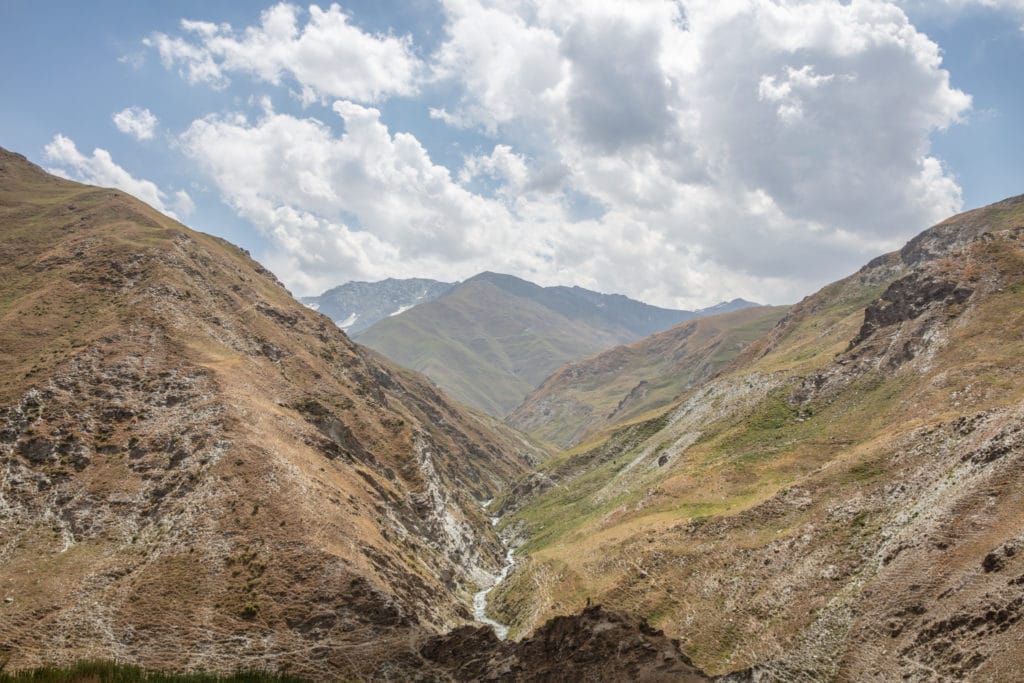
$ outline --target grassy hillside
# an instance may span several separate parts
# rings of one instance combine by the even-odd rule
[[[190,230],[121,192],[81,185],[50,176],[17,155],[0,149],[0,598],[0,647],[10,670],[100,657],[157,669],[212,671],[285,670],[316,680],[377,675],[422,638],[470,619],[465,599],[503,560],[504,550],[478,506],[526,468],[540,452],[509,429],[448,402],[426,379],[381,360],[352,342],[327,319],[296,302],[268,271],[225,241]]]
[[[739,299],[697,312],[659,308],[618,295],[603,294],[576,287],[542,287],[512,276],[486,272],[459,284],[442,297],[380,321],[356,338],[400,364],[426,374],[452,397],[502,419],[552,372],[567,362],[578,360],[620,344],[632,342],[695,317],[757,305]]]
[[[488,277],[478,277],[464,282],[439,299],[419,305],[399,315],[381,321],[359,336],[359,342],[379,351],[396,362],[426,374],[455,399],[501,418],[514,407],[555,368],[571,360],[577,359],[634,338],[628,329],[611,325],[597,327],[553,309],[526,293],[513,291]]]
[[[565,447],[572,447],[590,434],[630,420],[677,401],[682,393],[723,369],[748,345],[768,332],[785,314],[789,307],[753,307],[734,312],[692,320],[628,345],[619,346],[592,357],[566,365],[550,376],[506,418],[510,424],[540,439]]]
[[[1024,196],[951,219],[916,238],[902,252],[885,256],[793,307],[781,324],[751,346],[720,376],[694,389],[668,410],[581,443],[520,482],[499,505],[516,513],[502,523],[526,531],[523,560],[492,598],[495,612],[525,631],[546,617],[594,602],[635,611],[680,640],[697,665],[714,674],[754,667],[770,680],[1012,680],[1024,664],[1018,640],[1024,606],[1024,336]]]

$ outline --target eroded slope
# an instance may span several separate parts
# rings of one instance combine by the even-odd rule
[[[1011,680],[1024,664],[1019,646],[1024,588],[1024,493],[1024,240],[1024,197],[956,217],[795,306],[780,325],[746,351],[723,376],[691,392],[676,408],[565,453],[519,484],[529,501],[507,524],[520,525],[531,535],[518,570],[492,598],[497,612],[524,631],[553,614],[578,610],[590,600],[643,615],[677,638],[698,666],[717,675],[752,667],[766,678],[823,680]],[[511,510],[523,502],[510,495],[503,503]]]
[[[539,454],[534,447],[491,421],[456,407],[421,377],[392,367],[351,342],[326,318],[305,308],[247,254],[221,240],[189,230],[120,192],[84,186],[49,176],[20,157],[0,149],[0,598],[0,647],[13,668],[99,656],[159,668],[284,668],[319,679],[361,675],[383,676],[414,654],[414,641],[468,620],[465,598],[502,561],[503,549],[478,507]]]

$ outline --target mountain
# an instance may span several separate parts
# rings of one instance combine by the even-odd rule
[[[0,149],[0,597],[0,652],[9,669],[103,657],[160,669],[193,670],[282,669],[317,680],[390,677],[405,653],[416,662],[415,644],[471,620],[467,598],[501,568],[506,550],[479,506],[545,454],[508,428],[450,402],[422,377],[379,358],[349,340],[329,319],[298,303],[272,275],[241,250],[222,240],[190,230],[120,191],[85,186],[48,175],[18,155]]]
[[[668,409],[629,423],[547,461],[492,504],[492,511],[508,514],[498,529],[515,530],[527,539],[513,573],[490,596],[491,614],[522,634],[551,616],[581,609],[591,601],[644,616],[675,639],[696,665],[713,676],[745,671],[732,680],[1017,680],[1024,663],[1019,641],[1024,625],[1024,283],[1024,196],[951,218],[794,306],[779,323],[716,376],[690,390]]]
[[[436,299],[451,289],[455,284],[420,278],[406,279],[389,278],[378,282],[367,282],[353,281],[331,289],[318,296],[300,298],[301,302],[329,317],[348,334],[355,336],[382,319],[399,314],[418,304]]]
[[[788,312],[788,307],[749,307],[736,309],[732,301],[720,308],[733,307],[734,312],[698,318],[630,344],[616,347],[592,357],[563,366],[550,376],[506,418],[509,424],[541,440],[550,442],[564,448],[574,446],[590,434],[611,427],[673,403],[684,392],[721,370],[748,345],[768,332]]]
[[[749,301],[741,298],[737,298],[729,301],[724,301],[712,306],[701,309],[696,311],[697,317],[703,317],[723,314],[763,305],[758,303]]]
[[[577,287],[542,287],[509,275],[486,272],[460,283],[439,298],[382,320],[358,336],[359,342],[377,350],[394,361],[427,375],[452,397],[497,417],[503,417],[518,405],[549,373],[567,362],[583,358],[616,345],[631,342],[701,314],[655,307],[622,296],[602,294]]]

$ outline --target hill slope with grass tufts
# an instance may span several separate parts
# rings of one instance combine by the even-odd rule
[[[353,343],[327,318],[296,302],[275,278],[239,248],[182,226],[120,191],[85,186],[48,175],[17,155],[0,149],[0,598],[0,651],[10,657],[8,670],[101,657],[151,668],[219,672],[285,669],[313,680],[384,675],[416,641],[471,620],[466,600],[503,564],[504,550],[477,502],[492,497],[544,453],[502,425],[450,403],[424,378],[391,365]]]
[[[696,664],[713,675],[746,670],[773,680],[1014,680],[1024,665],[1020,639],[1024,623],[1024,287],[1024,196],[952,218],[793,307],[778,326],[745,350],[720,376],[693,389],[662,413],[597,436],[557,457],[518,483],[495,507],[516,513],[503,521],[504,528],[520,528],[528,537],[516,570],[490,597],[493,613],[524,633],[553,614],[572,612],[592,601],[642,615],[680,641]]]
[[[681,394],[723,369],[748,345],[762,336],[783,317],[788,308],[759,306],[692,320],[628,345],[619,346],[589,358],[563,366],[545,380],[505,419],[509,424],[540,439],[564,448],[574,446],[589,435],[628,421],[677,401]]]

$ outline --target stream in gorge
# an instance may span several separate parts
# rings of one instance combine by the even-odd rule
[[[510,627],[487,617],[487,598],[489,593],[504,581],[515,564],[515,546],[508,546],[505,559],[505,564],[493,583],[474,594],[473,601],[474,620],[491,626],[500,640],[506,640]],[[500,518],[495,516],[490,518],[492,526],[496,526]],[[488,500],[482,504],[485,509],[492,501]]]

